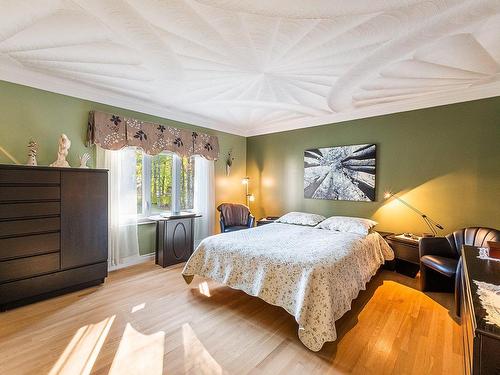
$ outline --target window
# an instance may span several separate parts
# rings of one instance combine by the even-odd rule
[[[182,158],[172,153],[167,152],[154,156],[147,155],[141,150],[136,150],[136,174],[137,196],[137,211],[139,216],[146,217],[150,215],[168,211],[193,210],[194,185],[194,158]]]

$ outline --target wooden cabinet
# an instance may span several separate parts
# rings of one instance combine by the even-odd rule
[[[66,269],[81,265],[107,261],[108,226],[107,179],[107,173],[92,173],[72,172],[68,171],[61,174],[61,247],[65,250],[61,252],[61,268]]]
[[[462,289],[460,304],[460,310],[463,340],[465,373],[476,375],[500,374],[500,328],[494,324],[488,323],[487,313],[482,305],[478,291],[478,286],[477,282],[481,282],[496,285],[500,285],[500,263],[492,260],[478,259],[478,249],[471,246],[463,246],[462,251],[462,272],[456,277],[460,277]]]
[[[108,230],[107,193],[107,171],[103,170],[0,165],[0,309],[5,309],[58,294],[70,290],[101,283],[107,275],[107,234]]]
[[[156,216],[150,217],[150,219],[156,221],[156,246],[155,263],[165,267],[187,261],[193,252],[194,242],[194,219],[201,216],[190,213],[174,215],[168,217]]]

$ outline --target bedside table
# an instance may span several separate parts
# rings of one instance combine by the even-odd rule
[[[415,239],[403,236],[402,234],[397,235],[393,234],[385,237],[385,239],[389,244],[393,250],[395,254],[395,258],[398,260],[403,260],[420,266],[419,245],[418,239]]]
[[[418,239],[414,239],[406,237],[401,234],[394,234],[383,237],[393,250],[396,258],[393,261],[389,262],[387,268],[395,271],[399,273],[410,277],[415,278],[419,271],[420,267],[419,246]]]
[[[260,226],[272,223],[280,217],[264,217],[266,218],[262,218],[257,221],[256,226]]]
[[[375,230],[375,232],[377,232],[382,238],[386,239],[388,236],[393,235],[395,234],[392,232],[381,231]]]
[[[418,252],[418,240],[412,238],[406,237],[401,234],[392,234],[389,236],[385,237],[385,239],[389,245],[393,248],[396,259],[404,260],[411,263],[420,265],[420,256]]]

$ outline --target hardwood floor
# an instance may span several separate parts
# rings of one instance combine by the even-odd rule
[[[425,294],[415,289],[418,280],[384,270],[378,273],[355,301],[352,309],[337,323],[339,338],[335,343],[328,343],[318,354],[307,350],[297,338],[297,324],[286,311],[240,292],[197,277],[188,287],[180,275],[181,268],[162,269],[150,263],[112,272],[104,285],[12,310],[0,314],[0,374],[152,374],[346,374],[462,374],[461,328],[447,312],[453,297],[449,294]]]

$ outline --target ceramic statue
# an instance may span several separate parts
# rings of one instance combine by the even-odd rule
[[[61,134],[59,141],[58,149],[58,153],[57,160],[51,164],[49,165],[52,167],[70,167],[69,163],[66,160],[67,155],[71,145],[71,141],[69,139],[65,134]]]

